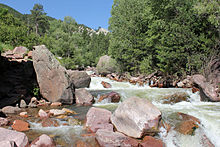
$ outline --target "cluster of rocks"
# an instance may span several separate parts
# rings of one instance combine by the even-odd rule
[[[27,59],[32,59],[32,51],[29,51],[26,47],[20,46],[21,47],[17,47],[12,50],[9,50],[4,53],[3,53],[0,55],[10,60],[10,61],[14,61],[21,62],[23,61],[26,62],[29,60]]]
[[[174,127],[162,120],[161,112],[150,102],[148,100],[134,97],[131,98],[127,99],[119,105],[117,109],[113,113],[105,109],[92,107],[89,110],[86,116],[86,127],[95,137],[100,146],[106,147],[108,146],[141,147],[153,146],[162,147],[166,145],[160,140],[158,134],[162,128],[166,129],[167,134],[172,127],[177,131],[182,134],[187,135],[193,135],[194,131],[199,127],[200,121],[196,118],[192,116],[182,113],[176,113],[178,120]],[[209,147],[213,147],[213,145],[208,139],[205,135],[201,140],[206,146],[209,142]]]
[[[24,47],[17,47],[12,51],[8,51],[2,54],[3,55],[1,59],[5,63],[1,64],[3,71],[0,77],[1,81],[2,81],[0,85],[1,89],[0,94],[0,101],[5,101],[0,103],[0,108],[9,105],[14,105],[24,99],[26,103],[30,102],[33,95],[33,90],[39,87],[40,95],[45,99],[50,102],[60,102],[64,104],[72,104],[75,102],[80,102],[79,104],[85,103],[90,105],[93,100],[82,102],[84,100],[78,100],[78,96],[76,99],[75,95],[79,95],[75,91],[75,89],[89,87],[91,80],[90,76],[85,72],[81,71],[77,71],[67,70],[62,66],[60,64],[53,54],[43,45],[39,46],[35,46],[33,51],[30,51],[27,55],[28,49]],[[16,58],[19,54],[22,58]]]
[[[30,130],[30,125],[28,122],[31,120],[39,120],[39,123],[41,123],[42,127],[57,127],[61,124],[55,119],[66,119],[68,123],[66,124],[62,124],[63,125],[67,125],[71,126],[76,125],[81,125],[81,121],[78,120],[73,118],[72,115],[74,115],[78,113],[66,108],[58,109],[56,108],[60,106],[63,104],[55,102],[57,103],[52,103],[48,108],[48,105],[40,105],[41,107],[42,108],[35,112],[31,109],[27,109],[9,106],[4,107],[2,110],[3,113],[6,114],[7,118],[0,117],[0,142],[1,146],[4,145],[10,147],[16,147],[14,146],[24,147],[28,146],[35,147],[46,146],[55,147],[55,143],[53,139],[47,135],[43,134],[31,142],[28,141],[28,138],[25,133]]]

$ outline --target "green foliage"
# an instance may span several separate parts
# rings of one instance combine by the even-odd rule
[[[173,74],[171,75],[182,75],[195,73],[199,71],[203,68],[206,61],[214,53],[219,52],[219,31],[219,2],[215,0],[213,1],[187,0],[183,1],[177,0],[168,1],[164,0],[115,0],[111,12],[112,16],[109,21],[110,26],[109,28],[112,33],[110,38],[109,53],[112,56],[123,65],[123,70],[135,73],[141,72],[144,73],[148,73],[158,70],[162,71],[165,75]]]
[[[8,10],[8,12],[14,16],[15,17],[21,19],[23,18],[23,15],[19,12],[12,8],[6,5],[0,3],[0,8],[4,8]]]
[[[35,85],[32,91],[33,96],[38,97],[39,97],[40,93],[40,88],[39,87]]]

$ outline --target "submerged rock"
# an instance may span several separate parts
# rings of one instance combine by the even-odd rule
[[[177,93],[164,97],[164,99],[162,99],[162,103],[165,104],[174,104],[180,102],[185,101],[189,102],[189,96],[185,93]]]
[[[157,139],[153,138],[155,137],[149,136],[145,136],[143,140],[140,144],[139,147],[165,147],[165,145],[161,140]]]
[[[91,77],[84,71],[75,71],[69,70],[67,71],[75,86],[75,88],[86,88],[86,87],[88,88],[90,84],[91,80]]]
[[[141,138],[143,135],[148,134],[153,134],[157,132],[158,130],[158,124],[161,117],[161,113],[158,108],[155,107],[152,103],[145,99],[137,98],[133,97],[128,99],[127,99],[123,102],[120,104],[111,117],[111,121],[112,123],[118,131],[123,133],[131,137],[137,138]]]
[[[110,123],[111,112],[105,109],[92,107],[93,108],[90,108],[86,115],[86,126],[90,131],[95,133],[98,129],[105,129],[111,131],[113,131],[113,125],[111,124]]]
[[[55,144],[52,138],[45,134],[43,134],[37,138],[31,143],[30,147],[55,147]]]
[[[119,93],[113,91],[109,93],[101,96],[98,101],[99,102],[100,102],[105,99],[108,99],[108,102],[117,103],[119,102],[121,97],[120,97]]]
[[[176,128],[175,129],[180,133],[186,135],[193,135],[195,130],[200,126],[197,125],[201,123],[200,122],[196,117],[191,116],[187,114],[182,113],[178,112],[180,113],[177,113],[181,121],[180,123],[176,124]]]
[[[101,84],[102,84],[104,88],[111,88],[112,86],[110,83],[102,81]]]
[[[43,97],[49,101],[54,102],[58,101],[63,103],[66,104],[71,104],[73,103],[73,99],[74,85],[72,81],[70,81],[69,76],[67,73],[65,68],[60,65],[60,64],[51,52],[43,45],[39,46],[34,46],[35,50],[33,52],[33,63],[35,71],[37,76],[37,80],[40,88],[40,92]]]
[[[93,101],[94,103],[94,98],[93,97],[86,89],[82,88],[81,89],[77,89],[75,93],[76,103],[76,104],[83,105],[92,105]]]

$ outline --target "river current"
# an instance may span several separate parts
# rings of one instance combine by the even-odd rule
[[[153,103],[162,113],[162,118],[167,122],[171,124],[175,122],[175,118],[172,116],[176,112],[180,112],[188,114],[193,116],[199,119],[201,123],[198,129],[196,129],[194,136],[188,135],[183,135],[179,133],[172,127],[168,134],[167,134],[165,130],[161,129],[159,135],[159,136],[168,147],[201,147],[201,137],[205,134],[209,139],[216,147],[220,147],[220,103],[204,102],[200,102],[200,97],[198,92],[192,93],[192,89],[174,88],[152,88],[147,85],[141,86],[131,84],[127,82],[119,82],[113,81],[109,79],[101,77],[92,77],[91,79],[90,88],[87,88],[94,97],[95,97],[96,101],[93,105],[95,107],[99,107],[107,109],[113,112],[117,107],[119,103],[110,103],[104,99],[101,103],[97,101],[100,95],[113,91],[118,92],[121,97],[121,101],[133,96],[147,99]],[[58,127],[50,127],[42,128],[39,124],[35,123],[31,123],[31,129],[41,133],[53,134],[54,135],[59,136],[63,139],[69,144],[71,144],[83,138],[79,135],[84,133],[83,125],[74,126],[66,126],[62,125]],[[178,103],[172,104],[163,104],[161,101],[165,96],[174,94],[177,93],[186,93],[189,97],[189,102],[183,101]],[[85,107],[69,106],[67,107],[73,110],[82,115],[79,116],[80,119],[84,119],[85,115],[90,107]],[[102,87],[101,82],[103,81],[110,83],[113,87],[107,89]],[[61,124],[66,122],[59,121]]]

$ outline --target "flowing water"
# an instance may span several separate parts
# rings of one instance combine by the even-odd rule
[[[96,100],[95,104],[92,105],[96,107],[101,107],[109,110],[113,112],[121,102],[117,103],[110,103],[106,100],[99,102],[97,101],[100,95],[108,93],[112,91],[118,92],[121,96],[121,101],[133,96],[147,99],[153,103],[162,113],[162,119],[171,124],[175,124],[176,119],[174,115],[176,111],[177,112],[182,112],[193,116],[198,118],[201,122],[201,123],[193,136],[187,135],[183,135],[179,133],[172,127],[168,134],[162,129],[160,130],[159,137],[166,143],[167,147],[201,147],[201,139],[204,133],[216,147],[220,147],[220,103],[205,102],[201,102],[200,99],[199,93],[192,93],[191,89],[173,88],[151,88],[147,85],[141,86],[133,85],[127,82],[118,82],[110,80],[106,78],[98,77],[92,77],[90,88],[86,88],[92,93]],[[35,130],[40,132],[51,133],[62,138],[69,144],[75,143],[77,139],[86,139],[79,136],[84,133],[85,133],[82,125],[71,127],[73,126],[62,126],[54,128],[53,127],[43,128],[36,123],[32,123],[31,127]],[[184,101],[174,104],[162,104],[162,100],[163,100],[165,96],[171,95],[177,93],[186,93],[189,97],[189,102]],[[72,109],[79,113],[79,119],[83,120],[85,117],[85,115],[90,107],[83,107],[69,106],[68,108]],[[101,84],[101,80],[107,82],[111,84],[112,88],[105,89]]]

